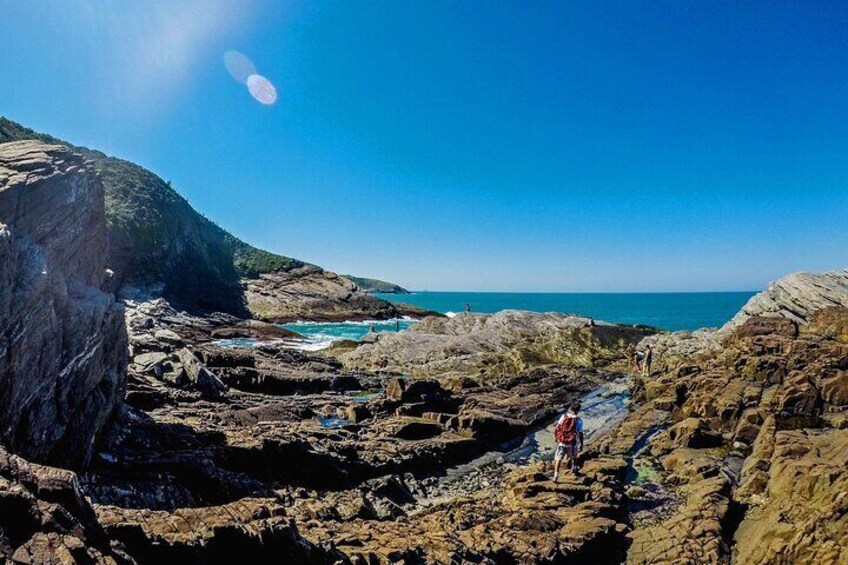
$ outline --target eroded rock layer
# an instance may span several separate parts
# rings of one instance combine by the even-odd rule
[[[11,450],[37,460],[78,468],[88,460],[97,436],[120,405],[124,392],[127,345],[122,309],[112,294],[103,291],[110,283],[106,264],[107,245],[102,183],[84,160],[63,147],[33,142],[0,143],[0,391],[0,438]]]

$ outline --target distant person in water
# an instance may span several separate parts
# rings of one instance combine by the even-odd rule
[[[466,313],[470,313],[471,309],[470,308],[470,303],[466,303],[465,307],[465,311]]]
[[[652,358],[653,355],[652,346],[648,344],[645,351],[644,356],[644,372],[645,376],[650,376],[651,372]]]
[[[396,331],[399,332],[400,330],[400,324],[399,320],[396,320]]]
[[[558,481],[562,458],[567,457],[568,471],[577,472],[577,455],[582,450],[584,438],[582,418],[578,416],[581,406],[577,401],[571,403],[567,411],[559,417],[555,425],[554,434],[557,443],[557,447],[554,459],[554,482]]]
[[[370,325],[369,331],[370,333],[374,333],[376,332],[375,327],[374,325]]]

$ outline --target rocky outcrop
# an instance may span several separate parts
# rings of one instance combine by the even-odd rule
[[[801,272],[788,275],[769,285],[768,289],[755,295],[722,329],[725,335],[734,329],[740,327],[751,316],[772,317],[782,317],[801,324],[807,323],[813,313],[823,309],[834,307],[848,307],[848,270],[840,272],[810,273]]]
[[[346,278],[310,265],[288,271],[263,274],[255,279],[245,279],[243,283],[248,309],[258,319],[275,322],[289,322],[301,320],[335,321],[381,319],[389,319],[409,314],[420,316],[425,311],[410,307],[399,307],[371,296]]]
[[[224,505],[199,508],[186,508],[173,513],[160,511],[124,509],[116,507],[99,507],[97,514],[107,533],[123,543],[129,553],[141,563],[227,564],[236,562],[253,563],[275,562],[296,565],[331,565],[343,562],[343,556],[330,547],[322,548],[304,539],[277,500],[271,499],[249,499]]]
[[[122,308],[106,290],[113,283],[106,264],[108,247],[102,184],[90,164],[63,147],[35,142],[0,143],[0,391],[0,437],[8,448],[31,459],[79,468],[89,460],[96,438],[121,403],[124,392],[127,345]]]
[[[359,369],[379,368],[421,376],[509,375],[545,364],[587,367],[604,367],[627,359],[627,348],[653,332],[647,329],[596,322],[589,318],[556,314],[542,314],[522,311],[508,310],[493,314],[478,314],[464,313],[451,318],[429,318],[402,333],[376,334],[375,339],[339,356],[346,366]]]
[[[785,306],[761,315],[748,315],[734,328],[729,328],[719,345],[668,356],[650,378],[641,378],[635,392],[640,405],[608,441],[605,449],[630,454],[635,465],[652,469],[651,489],[668,492],[666,519],[639,524],[629,535],[632,542],[628,555],[629,563],[667,563],[690,562],[725,564],[840,563],[848,561],[842,540],[848,532],[845,494],[848,469],[846,454],[848,408],[848,308],[829,306],[848,300],[848,291],[837,291],[838,286],[828,285],[829,299],[814,302],[807,287],[802,296],[781,295],[780,303],[797,305],[791,311]],[[776,286],[749,304],[775,304],[773,290]],[[639,456],[631,455],[640,443],[647,445]],[[822,279],[835,280],[830,274]]]
[[[107,535],[99,523],[92,508],[84,496],[76,476],[72,471],[32,464],[0,448],[0,559],[5,563],[40,565],[59,563],[84,563],[108,565],[136,563],[117,547],[113,548]]]

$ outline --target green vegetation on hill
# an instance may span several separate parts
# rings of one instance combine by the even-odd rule
[[[356,277],[351,275],[342,275],[346,278],[351,280],[365,292],[393,293],[398,294],[409,294],[410,292],[404,288],[396,284],[376,279],[360,277]]]
[[[106,196],[106,208],[111,250],[110,265],[124,282],[136,284],[164,283],[163,292],[166,298],[187,309],[218,310],[244,316],[247,312],[239,278],[257,278],[260,274],[290,270],[305,265],[302,261],[274,254],[248,245],[200,214],[164,180],[140,166],[84,147],[75,146],[52,136],[35,132],[0,116],[0,142],[32,139],[68,146],[93,161],[103,180]]]

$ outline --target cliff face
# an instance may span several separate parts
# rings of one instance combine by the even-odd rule
[[[127,341],[122,309],[111,294],[100,290],[111,282],[106,263],[108,245],[103,200],[103,185],[85,160],[62,147],[35,142],[0,143],[0,440],[13,451],[33,459],[74,467],[82,466],[90,456],[95,439],[122,400],[125,381]]]
[[[161,289],[162,296],[181,308],[198,312],[220,311],[243,317],[265,314],[267,319],[370,319],[390,317],[398,312],[387,302],[369,296],[348,280],[302,261],[264,251],[248,245],[200,214],[162,178],[135,164],[87,148],[74,146],[48,135],[35,132],[0,116],[0,142],[37,139],[49,143],[67,145],[91,161],[94,168],[100,175],[105,189],[109,263],[119,282]],[[245,288],[258,290],[246,295]]]

